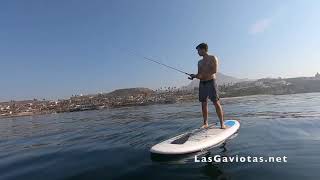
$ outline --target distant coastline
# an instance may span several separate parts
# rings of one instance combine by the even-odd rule
[[[44,100],[39,100],[35,99],[31,100],[2,102],[0,104],[0,118],[27,116],[46,114],[93,110],[109,108],[113,108],[129,106],[142,106],[156,104],[170,104],[180,102],[197,101],[198,93],[198,87],[188,88],[182,88],[168,87],[156,90],[152,90],[147,88],[137,88],[119,89],[109,93],[102,93],[90,95],[76,95],[69,98],[56,101]],[[241,82],[224,84],[219,86],[220,95],[222,98],[248,96],[253,95],[278,95],[304,93],[320,92],[320,76],[318,73],[313,77],[287,78],[288,79],[276,78],[266,78],[253,81],[245,81]]]

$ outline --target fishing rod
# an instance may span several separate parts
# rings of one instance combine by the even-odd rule
[[[188,73],[176,68],[165,64],[153,59],[139,54],[133,51],[131,51],[129,50],[130,53],[142,58],[151,62],[153,62],[163,66],[171,69],[181,73],[185,74],[189,76],[190,76],[192,75]]]

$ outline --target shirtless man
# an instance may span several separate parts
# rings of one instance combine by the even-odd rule
[[[199,101],[201,102],[202,106],[202,112],[204,123],[205,124],[201,127],[203,128],[207,128],[208,126],[208,110],[207,99],[209,98],[213,103],[215,107],[217,115],[220,121],[221,127],[223,129],[225,128],[224,121],[224,119],[222,107],[219,100],[217,84],[216,83],[216,75],[217,71],[218,61],[217,57],[216,57],[212,55],[208,55],[208,45],[204,43],[200,43],[196,48],[200,57],[202,57],[202,59],[198,61],[198,73],[196,74],[191,74],[189,79],[191,79],[191,80],[195,78],[200,79],[199,88]]]

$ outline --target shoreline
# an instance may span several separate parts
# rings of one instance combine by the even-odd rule
[[[196,97],[195,99],[188,99],[176,101],[174,102],[166,103],[160,102],[162,103],[156,103],[136,104],[131,104],[121,105],[109,107],[99,108],[82,110],[72,111],[64,111],[58,112],[54,111],[50,112],[47,111],[47,112],[27,113],[22,113],[10,115],[0,115],[0,119],[5,119],[21,117],[30,117],[43,115],[47,115],[65,113],[79,112],[88,111],[98,110],[111,109],[116,109],[126,107],[134,107],[145,106],[156,105],[175,104],[187,102],[197,102],[197,101]],[[309,92],[305,93],[301,93],[283,94],[268,94],[248,95],[240,96],[226,97],[222,97],[219,99],[224,100],[235,99],[242,98],[260,96],[277,96],[290,95],[305,94],[320,93],[320,92]]]

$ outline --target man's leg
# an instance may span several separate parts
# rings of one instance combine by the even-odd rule
[[[208,107],[207,102],[201,102],[202,106],[202,110],[203,120],[204,126],[203,124],[202,128],[207,128],[208,126]]]
[[[217,115],[220,121],[221,127],[223,129],[225,128],[224,121],[224,116],[223,112],[222,107],[219,100],[215,101],[213,103],[215,107]]]

